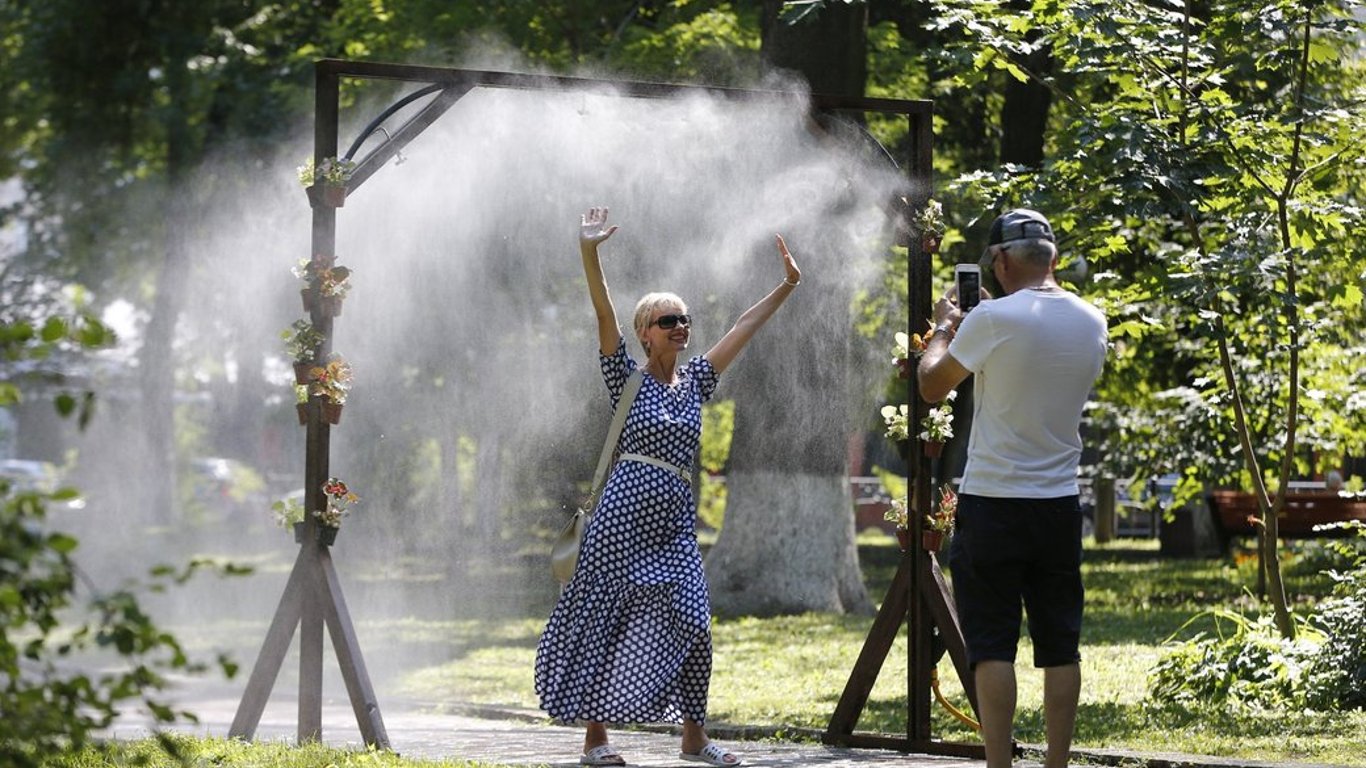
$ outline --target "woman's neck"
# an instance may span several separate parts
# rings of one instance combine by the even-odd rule
[[[657,380],[669,384],[673,383],[675,376],[677,355],[675,351],[670,350],[650,355],[648,359],[644,370]]]

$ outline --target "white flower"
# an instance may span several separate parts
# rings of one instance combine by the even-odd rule
[[[952,424],[953,420],[952,406],[947,401],[939,406],[932,408],[920,424],[922,430],[918,436],[920,440],[931,442],[945,442],[954,436]],[[948,401],[952,400],[955,394],[951,392]]]
[[[899,441],[909,439],[909,406],[904,404],[899,406],[889,405],[882,407],[881,413],[887,425],[886,436],[890,439]]]
[[[909,358],[909,352],[908,350],[910,342],[909,335],[904,332],[896,332],[895,337],[896,344],[893,351],[893,362]]]

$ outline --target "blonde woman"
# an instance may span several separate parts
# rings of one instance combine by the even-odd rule
[[[620,453],[583,540],[577,568],[552,612],[537,649],[535,681],[542,708],[559,721],[587,724],[581,765],[620,766],[627,761],[609,742],[605,723],[683,722],[680,758],[716,766],[739,766],[741,758],[709,740],[704,729],[711,667],[710,601],[695,533],[696,509],[689,473],[700,444],[702,403],[709,399],[721,374],[800,282],[801,273],[780,235],[776,240],[784,274],[776,287],[739,317],[732,328],[704,354],[684,360],[694,326],[684,300],[671,293],[648,293],[635,307],[633,331],[645,358],[641,363],[626,349],[597,250],[619,227],[607,225],[608,209],[592,208],[581,218],[580,252],[597,321],[602,375],[615,408],[628,375],[639,367],[644,373],[640,390],[631,406],[619,444]]]

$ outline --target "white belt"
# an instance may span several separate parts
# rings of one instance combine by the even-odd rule
[[[679,478],[686,482],[690,481],[688,473],[684,470],[670,463],[649,456],[633,453],[622,453],[619,458],[620,460],[644,463],[653,465],[669,471]]]

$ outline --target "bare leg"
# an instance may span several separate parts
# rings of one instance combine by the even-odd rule
[[[585,754],[590,750],[594,748],[608,743],[608,734],[605,726],[602,722],[589,721],[586,725],[586,731],[583,751]]]
[[[682,752],[693,754],[699,753],[707,744],[709,740],[702,725],[689,719],[684,719],[681,747]]]
[[[1046,668],[1044,684],[1044,707],[1047,748],[1044,768],[1066,768],[1078,705],[1081,683],[1079,664],[1073,664]]]
[[[988,768],[1009,768],[1012,764],[1012,741],[1013,721],[1016,703],[1016,678],[1013,664],[1005,661],[981,661],[976,666],[974,676],[978,699],[981,728]]]

